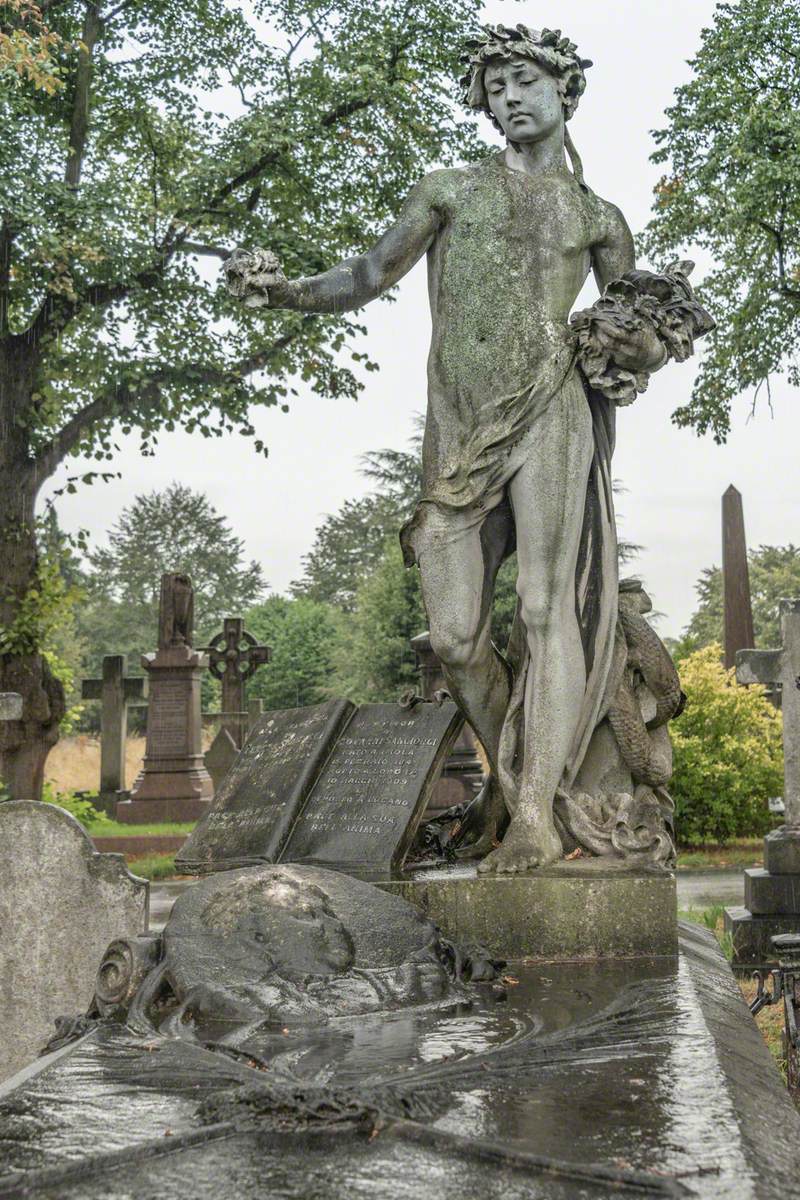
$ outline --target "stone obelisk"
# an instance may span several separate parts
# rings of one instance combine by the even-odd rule
[[[742,499],[741,493],[731,484],[722,496],[722,552],[724,608],[724,647],[725,667],[730,668],[735,666],[737,651],[751,648],[755,645]]]

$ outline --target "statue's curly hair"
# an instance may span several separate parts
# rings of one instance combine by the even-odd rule
[[[467,106],[485,112],[496,126],[500,128],[490,109],[484,82],[485,69],[489,62],[519,56],[531,59],[541,65],[555,77],[562,100],[566,120],[570,119],[586,86],[585,70],[593,64],[590,60],[580,58],[576,53],[577,47],[557,30],[535,30],[519,23],[512,29],[500,24],[496,26],[486,25],[464,41],[461,61],[468,67],[460,82],[464,90],[463,98]]]

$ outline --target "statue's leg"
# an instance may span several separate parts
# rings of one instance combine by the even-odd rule
[[[491,642],[491,606],[495,581],[507,539],[511,512],[500,493],[488,499],[482,511],[446,511],[431,507],[417,545],[423,598],[428,618],[432,648],[442,663],[447,686],[483,745],[491,767],[495,772],[500,735],[510,693],[508,669]]]
[[[553,804],[579,721],[586,685],[585,664],[575,602],[575,575],[593,447],[592,421],[583,391],[577,384],[566,387],[553,400],[532,431],[530,455],[509,486],[517,533],[518,576],[517,589],[530,652],[525,698],[524,753],[518,801],[502,845],[481,863],[479,870],[521,871],[553,862],[562,857],[562,846],[553,821]]]

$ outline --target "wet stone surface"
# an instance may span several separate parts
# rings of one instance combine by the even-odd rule
[[[236,1054],[173,1038],[142,1038],[119,1026],[101,1027],[42,1072],[0,1095],[0,1145],[3,1162],[0,1196],[17,1196],[24,1179],[27,1195],[89,1198],[128,1194],[208,1200],[221,1194],[261,1198],[268,1179],[270,1194],[300,1200],[367,1196],[577,1200],[628,1194],[728,1198],[793,1195],[800,1166],[800,1123],[714,940],[704,931],[683,926],[680,958],[591,964],[520,966],[505,984],[472,985],[466,1001],[278,1027],[263,1024],[236,1039]]]

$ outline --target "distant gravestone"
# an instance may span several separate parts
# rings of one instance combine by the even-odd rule
[[[117,937],[130,936],[147,931],[149,883],[130,874],[121,855],[96,853],[88,835],[70,814],[53,805],[30,801],[0,802],[0,1079],[11,1074],[33,1059],[53,1034],[56,1017],[84,1012],[92,998],[97,970],[108,944]]]
[[[82,680],[82,700],[101,700],[101,741],[100,796],[101,806],[113,813],[119,794],[126,789],[125,762],[129,704],[144,700],[147,694],[147,681],[145,677],[125,676],[126,660],[124,655],[107,655],[102,658],[102,678]]]
[[[212,870],[258,862],[310,862],[367,873],[388,871],[401,865],[442,767],[463,722],[455,704],[417,704],[407,709],[395,704],[374,704],[357,707],[345,700],[333,700],[321,705],[267,713],[255,727],[205,818],[199,823],[176,858],[179,866],[188,870]]]
[[[228,724],[222,723],[211,745],[204,755],[205,766],[211,777],[216,795],[228,773],[232,768],[240,749],[231,733]],[[247,734],[260,719],[263,714],[263,700],[254,697],[247,703],[247,711],[239,715],[246,728]]]
[[[245,630],[242,618],[224,618],[222,632],[214,637],[205,649],[210,673],[221,682],[222,718],[222,729],[227,731],[236,747],[240,749],[245,739],[245,710],[246,684],[259,667],[269,662],[271,654],[270,647],[259,645],[251,634]]]
[[[130,800],[120,802],[117,807],[117,819],[132,823],[197,820],[206,812],[213,793],[212,782],[203,762],[201,728],[201,681],[208,661],[203,653],[193,648],[193,590],[189,577],[176,573],[164,573],[161,581],[158,652],[142,657],[142,664],[149,678],[149,696],[146,749],[142,771],[133,787]]]
[[[764,842],[764,867],[745,870],[745,906],[726,909],[725,925],[732,938],[734,964],[762,964],[774,958],[771,942],[772,936],[800,932],[800,599],[783,599],[780,604],[782,648],[769,650],[742,649],[736,655],[736,673],[739,684],[781,685],[784,759],[784,802],[785,824],[767,835]]]

